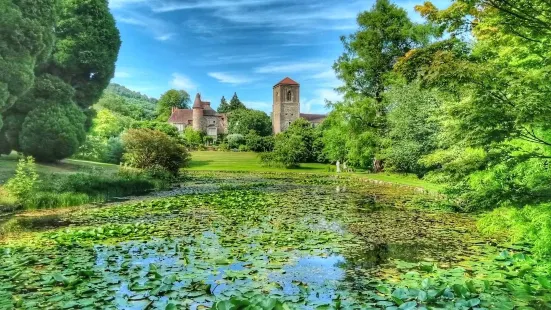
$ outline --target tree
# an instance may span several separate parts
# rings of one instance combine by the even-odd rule
[[[10,104],[1,107],[3,128],[0,133],[9,144],[11,150],[22,150],[36,157],[37,160],[57,160],[62,156],[70,156],[84,140],[81,136],[80,129],[88,129],[91,124],[90,118],[96,114],[89,108],[99,97],[113,75],[120,44],[119,33],[105,0],[16,1],[21,13],[16,12],[9,1],[3,0],[0,10],[6,9],[9,16],[10,27],[15,27],[15,32],[2,30],[2,42],[8,42],[0,48],[8,47],[8,55],[0,55],[0,59],[9,59],[10,65],[0,66],[0,70],[8,69],[10,72],[0,74],[7,77],[18,84],[17,89],[10,86]],[[33,125],[33,120],[46,125],[44,130],[49,134],[45,140],[40,141],[38,134],[40,129]],[[21,71],[16,56],[26,57],[25,70]],[[61,117],[59,122],[55,119],[44,119],[48,116]],[[39,110],[46,114],[41,116],[34,111]],[[2,92],[2,84],[0,80],[0,95]],[[34,147],[32,143],[41,143]],[[49,146],[45,143],[56,143]],[[19,24],[24,26],[18,29]]]
[[[230,111],[230,107],[226,100],[224,96],[221,98],[221,102],[218,108],[217,107],[217,112],[220,113],[226,113]]]
[[[45,71],[61,78],[75,89],[75,102],[82,108],[87,108],[96,103],[114,75],[116,62],[121,44],[120,34],[116,26],[114,18],[109,9],[107,1],[103,0],[60,0],[61,5],[58,11],[58,20],[55,30],[55,44],[54,51]]]
[[[246,109],[246,107],[239,99],[236,93],[235,92],[229,104],[229,108],[227,112],[230,112],[235,111],[241,109]]]
[[[21,150],[26,154],[32,154],[37,160],[50,162],[68,157],[76,152],[85,139],[85,134],[84,125],[85,117],[81,110],[73,103],[55,104],[43,105],[35,109],[28,114],[23,123],[19,139]]]
[[[166,122],[156,121],[142,121],[138,122],[134,122],[131,126],[131,128],[134,128],[138,129],[138,128],[155,130],[160,131],[172,137],[177,139],[181,136],[180,135],[177,128],[171,124],[170,124]]]
[[[190,149],[197,149],[202,146],[204,133],[201,131],[194,130],[192,126],[187,126],[184,130],[182,134],[184,141],[185,145]]]
[[[272,131],[272,125],[270,117],[266,113],[262,111],[247,109],[241,109],[234,110],[230,113],[228,118],[229,122],[229,126],[228,130],[230,134],[238,134],[245,135],[251,130],[256,131],[260,136],[266,136],[271,135]]]
[[[393,86],[393,67],[397,60],[412,49],[427,44],[430,38],[436,31],[429,25],[419,25],[410,21],[405,10],[391,3],[387,0],[377,0],[371,10],[361,13],[357,20],[360,29],[348,37],[341,37],[345,50],[333,66],[339,79],[345,84],[337,89],[344,95],[344,101],[330,104],[335,110],[330,116],[331,120],[324,126],[327,130],[324,135],[325,147],[325,153],[331,161],[346,160],[352,165],[379,170],[383,167],[381,151],[383,138],[387,130],[387,120],[388,104],[385,98],[386,91]],[[328,128],[332,124],[336,128]]]
[[[186,149],[174,139],[160,131],[148,129],[131,129],[122,135],[122,139],[126,152],[123,156],[124,162],[133,167],[151,170],[164,169],[174,175],[178,175],[180,169],[186,166],[190,160],[190,156]]]
[[[281,133],[275,136],[274,148],[272,152],[261,154],[261,158],[264,164],[271,165],[282,166],[286,168],[294,168],[299,166],[302,161],[304,155],[307,151],[305,143],[301,136]]]
[[[170,116],[172,112],[172,108],[174,107],[182,109],[189,109],[190,103],[190,97],[188,93],[183,90],[179,90],[171,89],[163,94],[157,103],[157,111],[158,119],[163,121],[167,121]]]

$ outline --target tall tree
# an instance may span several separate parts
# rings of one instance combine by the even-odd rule
[[[382,165],[379,155],[382,139],[386,132],[387,122],[386,114],[388,109],[384,94],[392,85],[393,67],[397,60],[413,48],[426,44],[435,32],[431,25],[424,25],[416,24],[410,21],[405,10],[393,4],[388,0],[377,0],[371,10],[362,13],[356,18],[360,29],[350,36],[341,38],[345,51],[335,63],[333,67],[338,77],[345,84],[337,89],[344,95],[344,101],[333,104],[335,110],[330,117],[330,123],[336,126],[329,129],[325,135],[327,153],[332,160],[347,160],[352,164],[366,168],[380,169]],[[347,143],[341,144],[342,138],[348,139]],[[336,151],[338,145],[346,150]]]
[[[163,94],[157,103],[157,111],[158,119],[164,121],[168,120],[171,114],[172,108],[174,107],[182,109],[189,109],[190,105],[190,97],[188,93],[183,90],[179,90],[171,89]]]
[[[11,95],[11,107],[3,112],[4,123],[9,125],[0,135],[4,135],[11,149],[23,150],[41,160],[51,161],[70,156],[82,142],[81,125],[84,130],[91,122],[85,117],[94,115],[89,108],[99,97],[113,75],[116,61],[121,42],[118,30],[105,0],[67,0],[49,1],[14,1],[22,11],[23,23],[33,29],[16,31],[17,37],[24,42],[36,42],[36,60],[32,58],[34,53],[21,51],[21,55],[27,55],[29,61],[24,65],[32,71],[30,88],[16,96]],[[9,34],[3,47],[20,49],[23,45],[16,42]],[[48,124],[43,131],[49,135],[46,140],[38,134],[39,131],[29,118],[38,123]],[[50,54],[49,50],[47,42],[56,42]],[[60,151],[50,152],[46,147],[57,148]],[[0,10],[10,6],[1,5]],[[48,147],[47,142],[55,143]],[[15,67],[11,65],[0,69]],[[41,113],[33,112],[39,108]],[[58,14],[47,13],[54,11]]]
[[[230,107],[227,101],[224,96],[221,98],[221,102],[218,108],[217,107],[217,112],[220,113],[226,113],[230,111]]]
[[[229,107],[228,112],[234,111],[240,109],[246,109],[246,107],[239,99],[236,93],[235,92],[229,104]]]

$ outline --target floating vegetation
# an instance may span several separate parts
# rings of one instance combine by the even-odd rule
[[[473,219],[466,215],[413,207],[419,196],[413,189],[361,183],[349,179],[291,174],[201,174],[195,173],[181,188],[194,187],[193,191],[170,197],[85,209],[81,208],[55,215],[48,214],[42,222],[67,223],[36,228],[41,219],[30,221],[24,236],[6,238],[0,248],[0,309],[206,309],[360,309],[374,308],[397,309],[437,308],[477,309],[488,308],[512,309],[516,307],[547,309],[551,306],[551,289],[549,267],[531,259],[524,248],[507,248],[499,245],[499,240],[488,240],[477,234]],[[196,190],[201,184],[210,190]]]

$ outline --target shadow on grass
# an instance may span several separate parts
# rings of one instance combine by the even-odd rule
[[[189,168],[203,167],[208,166],[215,161],[211,160],[192,160],[189,165]]]

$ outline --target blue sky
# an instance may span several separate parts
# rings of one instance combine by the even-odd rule
[[[197,91],[201,92],[203,100],[211,100],[213,107],[217,107],[223,94],[229,100],[235,91],[241,100],[250,108],[271,112],[272,86],[288,75],[301,84],[301,113],[325,113],[325,99],[337,101],[340,97],[333,89],[340,85],[331,67],[333,63],[343,51],[339,36],[350,34],[357,29],[355,18],[359,12],[370,9],[375,0],[147,0],[110,0],[110,7],[116,19],[123,42],[119,56],[114,82],[157,98],[169,88],[185,89],[193,98]],[[414,5],[423,1],[401,0],[395,3],[405,8],[413,19],[421,20],[413,11]],[[437,0],[435,4],[445,6],[447,0]]]

